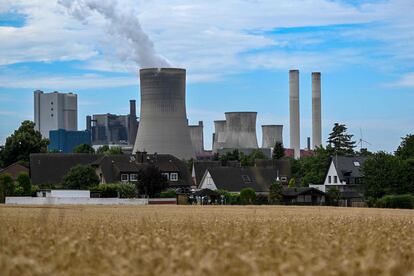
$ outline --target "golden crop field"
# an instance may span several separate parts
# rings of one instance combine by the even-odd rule
[[[313,207],[244,206],[157,206],[125,207],[105,206],[92,207],[80,206],[48,206],[40,207],[0,206],[0,275],[7,275],[414,275],[414,210],[392,210]]]

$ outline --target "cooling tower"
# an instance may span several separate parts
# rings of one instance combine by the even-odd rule
[[[218,121],[214,121],[215,131],[213,141],[213,152],[215,153],[219,150],[217,149],[221,149],[224,147],[225,139],[226,121],[224,120],[216,120]]]
[[[185,98],[186,84],[186,73],[185,69],[169,68],[149,68],[140,70],[141,105],[140,118],[140,122],[133,152],[142,151],[146,151],[150,153],[171,154],[181,159],[190,159],[195,157],[191,142],[190,133],[187,122]]]
[[[321,127],[322,123],[321,116],[321,73],[317,72],[313,72],[312,75],[312,141],[313,149],[322,145],[322,131]]]
[[[256,124],[257,112],[225,112],[226,121],[226,125],[225,138],[224,148],[239,149],[247,149],[258,148],[257,138],[256,133]]]
[[[274,148],[277,141],[283,144],[283,125],[262,125],[262,148]]]
[[[200,120],[198,125],[191,125],[189,126],[190,136],[193,148],[193,150],[196,156],[204,152],[203,129],[203,122],[201,121]]]
[[[290,70],[289,73],[290,100],[290,146],[294,151],[294,157],[299,160],[300,156],[300,122],[299,99],[299,70]]]

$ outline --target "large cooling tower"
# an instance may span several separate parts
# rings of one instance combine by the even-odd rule
[[[194,155],[198,155],[202,153],[203,153],[204,149],[203,132],[203,122],[201,121],[200,120],[198,125],[190,125],[189,127],[190,135],[194,153],[196,154]]]
[[[258,148],[257,138],[256,131],[256,124],[257,112],[225,112],[226,121],[226,125],[225,140],[224,148],[241,149],[254,148]]]
[[[262,125],[262,148],[274,148],[277,141],[278,142],[283,144],[283,125]]]
[[[313,72],[312,75],[312,141],[313,149],[322,145],[322,131],[321,127],[322,123],[321,116],[321,73],[317,72]]]
[[[149,68],[140,70],[141,103],[140,122],[133,152],[142,151],[146,151],[150,153],[171,154],[181,159],[187,159],[196,158],[193,150],[187,121],[185,100],[186,82],[186,73],[185,69],[168,68]]]
[[[213,142],[213,152],[215,153],[219,150],[217,149],[221,149],[224,147],[225,139],[226,121],[224,120],[216,120],[218,121],[214,121],[215,130]]]
[[[299,160],[300,157],[300,122],[299,99],[299,70],[290,70],[289,73],[290,100],[290,148],[294,149],[294,157]]]

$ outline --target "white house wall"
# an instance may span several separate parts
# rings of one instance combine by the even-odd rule
[[[340,179],[337,172],[336,168],[333,161],[332,160],[327,174],[325,180],[324,185],[333,185],[331,186],[345,185],[345,183],[341,183]],[[334,183],[334,179],[336,175],[337,179],[337,183]],[[329,183],[329,175],[331,178],[331,183]]]
[[[207,170],[203,178],[199,187],[200,189],[204,189],[217,190],[217,188],[215,184],[213,179],[210,174]]]

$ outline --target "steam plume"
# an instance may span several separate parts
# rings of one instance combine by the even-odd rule
[[[121,11],[116,5],[115,1],[111,0],[58,0],[58,3],[67,8],[71,15],[79,20],[86,22],[86,20],[94,11],[100,14],[109,22],[110,32],[114,37],[116,39],[121,40],[123,49],[118,49],[118,52],[121,59],[135,62],[142,67],[170,67],[170,65],[166,59],[156,53],[153,43],[148,36],[143,30],[137,17],[134,13],[132,9]]]

